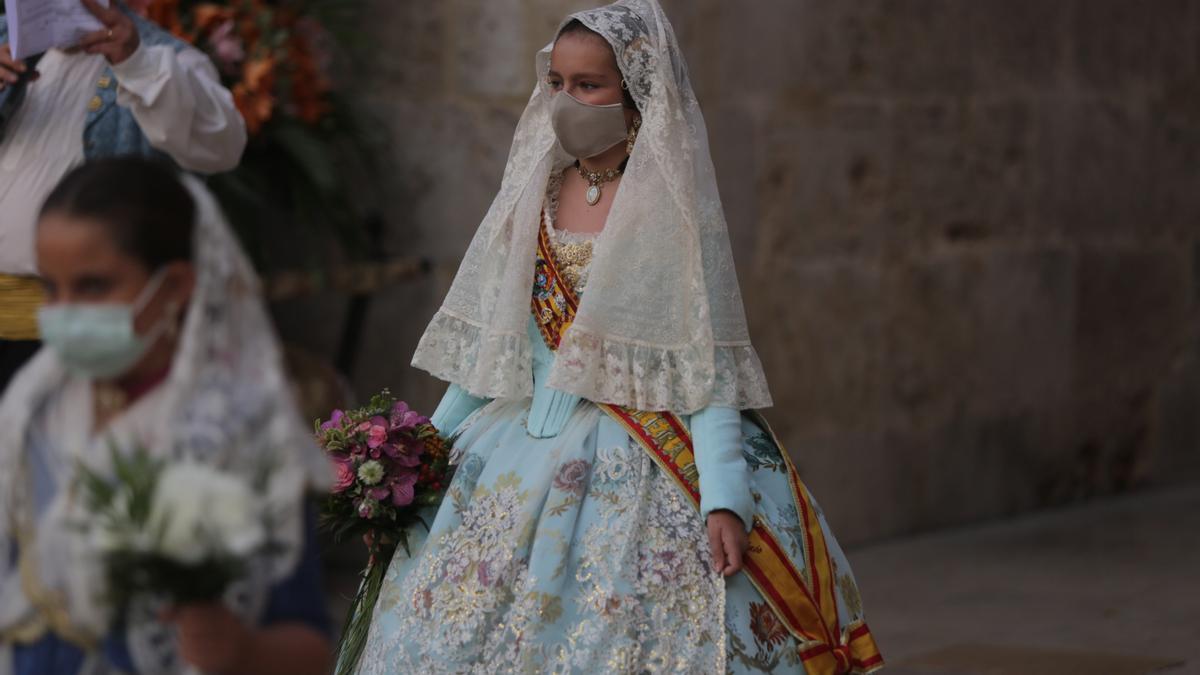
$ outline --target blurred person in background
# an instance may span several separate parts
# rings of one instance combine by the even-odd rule
[[[37,226],[36,248],[46,299],[37,316],[46,346],[19,372],[0,402],[0,675],[83,675],[183,673],[188,667],[221,675],[325,675],[330,661],[329,622],[323,598],[312,514],[303,501],[303,490],[328,490],[332,471],[296,409],[256,276],[211,195],[193,176],[181,180],[174,168],[159,161],[125,158],[91,161],[69,173],[47,199]],[[169,608],[158,602],[134,603],[114,622],[87,538],[80,534],[79,468],[111,475],[112,453],[141,449],[166,462],[191,461],[244,477],[265,467],[290,479],[271,533],[273,549],[260,555],[222,601]]]
[[[245,124],[209,57],[132,13],[118,0],[108,9],[91,0],[79,0],[105,27],[86,36],[76,48],[51,50],[25,60],[15,61],[10,54],[7,18],[0,16],[0,393],[14,373],[39,347],[35,313],[41,298],[34,253],[34,225],[40,205],[50,191],[70,169],[88,159],[131,155],[168,157],[181,168],[198,173],[218,173],[237,167],[246,143]]]

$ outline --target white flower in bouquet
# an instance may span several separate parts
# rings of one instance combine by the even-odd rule
[[[369,460],[361,465],[357,473],[359,479],[365,484],[371,486],[378,484],[385,475],[384,467],[379,461],[373,460]]]
[[[262,521],[261,504],[248,483],[234,476],[195,462],[185,462],[164,468],[155,490],[149,520],[149,531],[161,534],[158,544],[159,553],[184,564],[196,564],[213,557],[224,556],[246,557],[264,546],[267,535]]]

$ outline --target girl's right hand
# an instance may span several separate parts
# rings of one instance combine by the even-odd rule
[[[731,511],[720,509],[709,513],[707,520],[707,528],[714,569],[724,576],[730,576],[742,570],[744,555],[748,547],[748,537],[742,520]]]
[[[28,69],[26,65],[21,61],[13,59],[10,52],[8,44],[0,45],[0,91],[2,91],[11,85],[15,84],[20,80],[21,76],[27,73]],[[29,74],[29,81],[34,81],[39,77],[39,73],[35,70]]]

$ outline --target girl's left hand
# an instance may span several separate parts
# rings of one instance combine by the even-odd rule
[[[254,634],[227,607],[219,603],[179,606],[165,613],[164,620],[174,623],[178,626],[180,656],[188,663],[206,673],[231,673],[244,661]]]
[[[748,546],[748,539],[742,519],[731,511],[722,509],[710,512],[707,519],[707,527],[710,549],[713,559],[714,568],[726,576],[730,576],[742,570],[744,554]]]

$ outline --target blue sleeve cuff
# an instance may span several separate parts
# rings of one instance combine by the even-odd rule
[[[694,414],[691,419],[691,427],[700,482],[701,503],[700,510],[704,517],[715,510],[729,510],[740,518],[747,531],[752,530],[755,505],[751,490],[750,471],[743,454],[743,442],[740,411],[731,408],[709,407]]]
[[[451,384],[431,418],[431,422],[444,438],[451,438],[457,429],[467,417],[487,403],[487,399],[479,398],[468,394],[463,388],[456,384]]]

